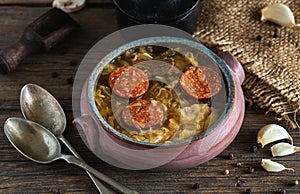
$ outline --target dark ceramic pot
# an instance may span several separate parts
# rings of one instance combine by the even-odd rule
[[[117,15],[119,28],[123,28],[128,27],[133,25],[144,24],[162,24],[171,26],[176,27],[185,31],[191,34],[195,33],[197,23],[197,19],[199,10],[199,0],[142,0],[113,0],[114,3],[117,9]]]
[[[146,38],[134,41],[117,48],[101,59],[87,79],[81,94],[80,109],[81,107],[81,116],[73,121],[79,126],[79,131],[87,145],[94,154],[107,162],[118,167],[137,170],[144,169],[167,170],[176,170],[188,168],[196,166],[209,160],[221,153],[234,140],[242,124],[244,116],[244,98],[241,86],[244,79],[244,72],[240,64],[230,53],[226,52],[222,53],[218,56],[207,48],[198,42],[182,38],[168,37],[156,37]],[[110,61],[125,51],[138,46],[151,45],[160,45],[162,44],[168,44],[169,46],[180,45],[198,54],[202,63],[218,68],[222,74],[224,82],[226,85],[226,94],[227,96],[223,112],[215,123],[210,126],[206,131],[192,138],[178,142],[160,145],[152,143],[141,142],[130,138],[111,127],[103,118],[100,114],[96,106],[94,97],[95,87],[103,69]]]

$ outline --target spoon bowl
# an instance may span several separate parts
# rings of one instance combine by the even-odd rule
[[[66,123],[67,123],[65,114],[62,108],[59,103],[48,91],[37,85],[33,84],[27,84],[21,89],[20,99],[21,111],[25,118],[38,123],[45,127],[45,128],[49,130],[55,135],[61,135],[64,131],[66,127]]]
[[[6,122],[4,126],[4,132],[8,139],[15,148],[26,157],[36,162],[41,163],[45,163],[43,164],[49,163],[55,160],[59,157],[61,150],[60,144],[55,136],[50,132],[42,126],[36,123],[22,119],[18,118],[9,118]]]

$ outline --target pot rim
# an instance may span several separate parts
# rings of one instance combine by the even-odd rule
[[[143,146],[157,147],[158,146],[172,146],[183,145],[203,138],[211,133],[222,124],[222,123],[227,117],[232,109],[235,97],[235,83],[233,79],[233,75],[223,60],[212,51],[203,45],[201,43],[183,38],[166,36],[161,36],[159,37],[152,37],[139,39],[125,44],[110,52],[102,58],[94,68],[88,80],[88,89],[87,87],[89,105],[99,121],[108,132],[113,134],[119,138],[129,142]],[[112,60],[117,56],[118,56],[128,49],[140,46],[153,45],[158,43],[173,43],[182,44],[193,48],[199,50],[205,54],[216,63],[218,67],[222,72],[227,84],[228,88],[228,95],[225,109],[220,116],[217,121],[212,124],[208,129],[196,136],[176,142],[168,143],[156,143],[144,142],[135,140],[116,130],[108,124],[99,112],[95,102],[94,95],[95,88],[102,71],[105,66]]]
[[[167,16],[162,17],[158,20],[157,21],[153,21],[146,17],[144,17],[141,15],[140,14],[137,18],[137,15],[133,15],[133,14],[125,10],[127,8],[122,7],[118,2],[117,0],[113,0],[113,2],[118,10],[128,17],[132,19],[141,23],[147,23],[156,22],[161,23],[159,22],[165,23],[169,23],[178,20],[183,17],[196,10],[195,8],[199,6],[199,4],[200,0],[193,0],[195,1],[193,5],[187,9],[183,11],[179,14],[177,14],[172,17],[165,17]]]

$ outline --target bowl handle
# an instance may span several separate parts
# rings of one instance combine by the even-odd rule
[[[84,136],[89,148],[93,151],[95,151],[100,148],[99,143],[99,134],[97,126],[94,120],[91,116],[87,114],[84,114],[79,117],[74,119],[73,122],[73,123],[79,131],[80,129],[85,133],[80,133],[80,135],[85,134]]]
[[[239,83],[242,84],[245,78],[245,74],[242,66],[238,60],[228,51],[226,51],[218,54],[220,57],[227,65],[233,73]]]

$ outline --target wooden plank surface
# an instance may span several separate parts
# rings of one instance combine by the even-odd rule
[[[32,5],[38,4],[39,5],[49,5],[54,1],[52,0],[1,0],[0,3],[0,5]],[[105,4],[112,3],[112,0],[86,0],[86,3],[89,4]]]
[[[131,171],[116,168],[98,159],[89,151],[81,140],[76,128],[70,124],[73,118],[71,97],[72,91],[72,85],[67,83],[67,79],[74,76],[82,58],[89,49],[100,39],[118,29],[114,9],[107,7],[99,8],[87,7],[82,11],[71,15],[81,24],[81,30],[56,47],[48,53],[40,54],[27,58],[15,72],[8,75],[0,75],[0,177],[0,193],[97,193],[97,191],[85,172],[62,161],[53,162],[52,164],[44,165],[34,163],[25,158],[12,147],[4,135],[2,128],[6,118],[14,116],[21,116],[19,104],[19,93],[22,86],[27,83],[35,83],[42,86],[48,90],[59,100],[67,114],[68,124],[65,136],[85,160],[90,165],[125,185],[142,193],[243,193],[249,188],[255,193],[280,193],[280,189],[286,189],[287,193],[300,193],[299,186],[292,186],[293,181],[300,178],[300,155],[296,154],[286,157],[276,159],[287,166],[295,168],[295,172],[269,173],[260,168],[260,159],[271,157],[268,149],[260,149],[255,153],[250,152],[250,147],[255,144],[256,135],[259,128],[270,123],[278,123],[286,127],[284,122],[276,122],[273,115],[265,115],[263,110],[258,110],[254,107],[247,107],[243,126],[234,142],[220,155],[208,162],[197,167],[185,170],[173,172]],[[1,5],[0,10],[0,50],[14,42],[20,37],[25,26],[44,12],[50,8],[46,6],[31,7],[27,6],[9,6]],[[290,131],[296,144],[300,145],[300,134],[298,130]],[[228,159],[228,153],[233,153],[235,157],[232,161]],[[256,170],[251,174],[246,170],[251,166]],[[229,175],[222,175],[225,168],[230,171]],[[200,189],[193,189],[194,183],[199,183]],[[57,79],[51,76],[52,71],[58,73]],[[236,166],[237,161],[242,163],[241,167]],[[69,61],[73,61],[75,65],[71,66]],[[61,49],[67,52],[62,54]]]

